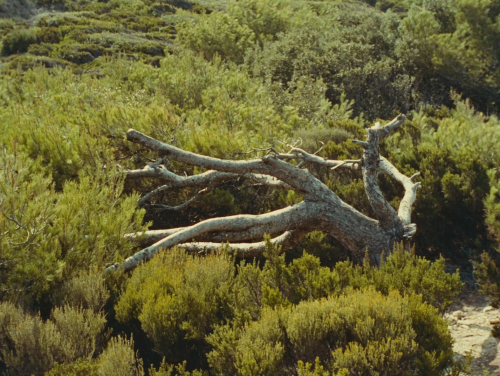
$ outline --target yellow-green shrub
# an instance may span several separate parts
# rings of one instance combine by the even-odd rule
[[[225,13],[219,12],[213,12],[208,16],[200,17],[194,22],[187,23],[179,30],[178,37],[179,41],[185,46],[201,54],[206,58],[212,60],[216,54],[224,59],[238,63],[243,63],[245,51],[254,44],[255,36],[253,32],[248,26],[239,24],[237,20]]]
[[[220,327],[207,339],[215,349],[208,355],[209,362],[218,375],[266,375],[287,374],[289,369],[296,366],[298,361],[313,362],[319,357],[326,369],[333,372],[347,372],[358,375],[367,375],[372,373],[398,375],[439,375],[453,363],[453,352],[451,348],[451,337],[447,329],[447,324],[432,307],[422,301],[418,296],[402,297],[394,291],[385,296],[371,289],[355,290],[349,289],[343,295],[317,301],[303,302],[290,308],[264,309],[261,318],[238,330]],[[425,320],[428,326],[425,331],[420,327]]]
[[[405,252],[402,245],[396,245],[393,253],[379,266],[372,266],[366,263],[362,266],[355,266],[348,261],[336,263],[334,269],[340,277],[342,286],[350,286],[358,288],[374,286],[377,291],[387,294],[392,290],[398,290],[402,296],[420,294],[424,301],[443,312],[447,309],[459,294],[463,285],[458,271],[452,275],[445,272],[445,261],[442,257],[433,262],[409,253]]]
[[[0,279],[0,297],[17,301],[24,300],[27,305],[45,302],[56,286],[83,270],[110,262],[131,252],[133,244],[123,236],[142,227],[142,212],[137,210],[135,197],[120,197],[123,187],[123,180],[120,174],[113,173],[92,177],[81,175],[80,181],[67,182],[64,186],[62,192],[56,192],[50,178],[46,176],[46,170],[40,166],[40,160],[36,161],[31,160],[22,153],[8,154],[4,151],[0,151],[1,171],[3,177],[0,181],[0,259],[2,263],[2,271]]]
[[[232,307],[230,299],[235,270],[232,260],[224,256],[193,257],[181,251],[173,251],[158,255],[152,261],[136,270],[128,282],[125,290],[115,308],[117,319],[124,323],[129,323],[139,319],[142,329],[153,342],[155,351],[171,359],[186,359],[193,351],[195,356],[203,358],[204,339],[220,321],[231,317]]]
[[[55,309],[50,320],[43,322],[40,317],[23,314],[21,310],[8,303],[0,303],[0,337],[2,341],[0,348],[1,358],[8,368],[10,374],[17,376],[42,375],[58,363],[70,363],[78,359],[90,359],[99,351],[104,339],[103,335],[106,322],[103,313],[95,313],[91,310],[80,309],[67,306]]]
[[[92,270],[87,273],[85,272],[75,276],[62,284],[62,286],[55,291],[52,298],[52,302],[58,306],[67,305],[76,308],[88,309],[96,313],[102,310],[110,297],[110,293],[107,288],[105,278],[103,274],[100,270]]]
[[[132,339],[128,340],[123,337],[119,336],[111,339],[108,344],[107,348],[103,352],[97,359],[89,360],[78,360],[72,363],[66,364],[58,364],[49,371],[45,373],[45,376],[144,376],[142,359],[138,358],[137,354],[134,350],[134,343]]]

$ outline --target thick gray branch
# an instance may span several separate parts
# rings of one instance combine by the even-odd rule
[[[367,130],[367,141],[362,145],[364,149],[362,169],[365,190],[369,201],[382,227],[386,230],[399,235],[403,233],[403,225],[394,209],[385,198],[378,184],[378,169],[380,160],[379,149],[379,143],[393,130],[402,125],[406,118],[403,114],[399,116],[386,125],[381,127],[378,123]]]
[[[246,230],[240,231],[223,231],[210,233],[206,233],[196,237],[197,242],[198,241],[208,242],[220,244],[222,242],[229,242],[231,243],[236,242],[258,240],[262,239],[265,234],[273,234],[279,232],[280,224],[276,230],[276,226],[266,225],[256,225]],[[151,245],[173,234],[186,229],[187,227],[156,230],[151,230],[140,233],[131,234],[127,234],[126,237],[138,243],[139,246],[146,247]]]
[[[198,223],[176,232],[165,238],[142,250],[125,260],[124,265],[125,272],[131,270],[138,266],[141,262],[148,261],[161,249],[169,248],[185,242],[204,234],[212,232],[223,231],[243,231],[255,226],[265,226],[269,229],[269,233],[276,233],[283,232],[297,228],[302,228],[307,227],[308,217],[308,210],[307,203],[303,202],[290,207],[259,215],[237,215],[233,216],[209,219]],[[106,270],[111,270],[117,267],[113,265]]]
[[[134,233],[126,234],[125,237],[133,241],[138,243],[140,247],[145,247],[155,243],[173,234],[186,229],[188,227],[180,227],[178,228],[165,229],[155,230],[149,230],[144,232],[138,233]]]
[[[156,151],[163,157],[170,158],[177,161],[213,170],[240,175],[251,174],[259,174],[272,176],[288,184],[296,190],[307,193],[311,184],[303,184],[311,179],[312,176],[306,172],[301,170],[296,167],[284,162],[276,170],[276,164],[269,163],[269,159],[277,159],[269,156],[261,159],[254,160],[236,161],[226,160],[205,156],[182,150],[154,139],[135,130],[131,129],[127,133],[128,140],[142,145],[152,150]],[[300,176],[301,185],[297,183],[297,176]]]

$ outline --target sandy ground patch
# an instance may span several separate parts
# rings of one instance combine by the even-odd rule
[[[443,317],[450,323],[449,327],[451,334],[455,341],[454,348],[457,357],[464,357],[470,350],[475,358],[472,364],[472,370],[481,375],[484,368],[494,375],[500,375],[500,341],[490,335],[494,322],[500,322],[500,310],[492,308],[488,298],[476,292],[453,304]]]

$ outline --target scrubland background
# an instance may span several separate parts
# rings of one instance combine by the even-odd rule
[[[441,314],[457,297],[463,286],[489,294],[494,305],[500,303],[500,273],[496,267],[500,219],[500,0],[295,1],[291,0],[190,1],[182,0],[0,0],[0,371],[8,375],[324,375],[459,375],[468,365],[453,358],[451,337]],[[142,167],[157,156],[125,141],[125,131],[131,127],[186,150],[232,160],[252,147],[279,147],[279,141],[302,139],[302,147],[314,153],[324,141],[323,158],[358,158],[362,151],[349,140],[364,138],[364,128],[376,121],[387,121],[403,111],[410,119],[381,145],[381,152],[408,176],[420,170],[422,186],[412,214],[418,229],[411,255],[397,247],[380,268],[350,263],[348,254],[335,240],[320,232],[311,233],[301,245],[285,256],[269,246],[265,260],[236,261],[223,247],[218,255],[193,256],[171,249],[130,274],[103,274],[106,264],[124,259],[138,248],[125,234],[152,228],[181,227],[209,217],[245,213],[261,213],[301,201],[300,195],[232,182],[222,185],[183,213],[147,212],[137,207],[138,198],[156,185],[151,181],[125,181],[123,170]],[[360,173],[337,170],[325,176],[325,182],[345,201],[371,216]],[[381,185],[389,201],[397,207],[403,191],[396,183],[381,175]],[[175,204],[185,201],[194,192],[172,191],[159,198],[159,202]],[[177,173],[200,173],[192,167],[173,164],[168,168]]]

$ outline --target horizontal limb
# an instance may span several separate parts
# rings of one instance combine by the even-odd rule
[[[332,160],[323,158],[318,156],[314,154],[311,154],[302,149],[298,148],[293,148],[289,153],[285,154],[276,154],[276,158],[283,160],[291,160],[293,159],[302,161],[304,165],[308,163],[312,163],[320,166],[329,168],[334,169],[341,167],[345,168],[356,169],[359,167],[361,160]]]
[[[236,244],[226,243],[230,250],[239,258],[258,257],[262,257],[266,249],[266,241],[260,241],[262,242],[250,243],[234,243]],[[292,248],[298,244],[304,238],[308,231],[296,230],[287,231],[281,235],[270,240],[271,244],[274,246],[279,245],[282,252]],[[225,244],[223,243],[207,242],[193,242],[189,243],[180,244],[177,246],[191,253],[201,253],[217,251]]]
[[[172,190],[193,187],[200,187],[215,186],[216,184],[240,178],[244,178],[269,187],[280,189],[294,189],[291,186],[269,175],[257,174],[243,174],[229,173],[211,170],[205,172],[200,174],[189,176],[181,176],[171,172],[161,165],[154,166],[154,167],[147,165],[142,169],[126,171],[127,178],[137,179],[138,178],[157,178],[165,181],[168,183],[161,186],[144,195],[138,202],[138,206],[143,206],[152,198],[164,192]]]
[[[242,231],[222,231],[214,233],[207,233],[196,237],[197,241],[209,242],[218,244],[227,242],[234,243],[232,242],[250,241],[258,239],[262,239],[265,234],[271,234],[279,232],[275,230],[275,226],[266,225],[256,225]],[[173,234],[186,229],[188,227],[181,227],[179,228],[164,229],[154,230],[150,230],[138,233],[125,234],[127,238],[136,242],[142,247],[147,247]]]
[[[144,201],[144,197],[138,202],[139,206],[145,206],[156,209],[157,213],[165,211],[181,211],[185,209],[194,203],[200,200],[202,197],[211,192],[211,187],[207,187],[197,192],[193,197],[186,201],[181,204],[175,206],[171,206],[162,204],[152,204],[146,205]]]
[[[172,247],[208,233],[222,231],[242,231],[247,230],[255,226],[264,226],[268,229],[269,233],[278,233],[302,227],[306,227],[307,222],[311,220],[308,216],[308,204],[303,202],[292,206],[268,213],[257,215],[239,215],[209,219],[183,229],[174,233],[142,250],[125,260],[124,265],[125,272],[131,270],[138,266],[139,264],[152,258],[159,250]],[[106,269],[107,271],[118,268],[116,264]]]
[[[259,159],[238,161],[226,160],[205,156],[183,150],[154,139],[136,130],[130,129],[127,133],[128,140],[139,144],[157,152],[163,158],[170,158],[177,161],[191,165],[197,166],[212,170],[240,175],[251,174],[256,174],[272,176],[294,188],[305,195],[309,194],[316,195],[319,193],[325,193],[325,189],[328,190],[325,186],[321,187],[321,183],[309,173],[290,164],[280,160],[273,156],[269,155]]]

